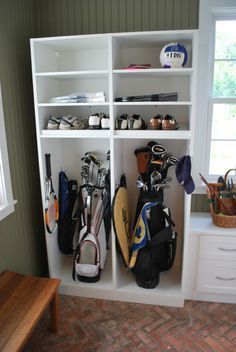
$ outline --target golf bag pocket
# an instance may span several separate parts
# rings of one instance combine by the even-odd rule
[[[177,234],[174,230],[173,232],[172,239],[168,241],[167,241],[160,245],[160,259],[159,263],[160,271],[166,271],[170,269],[173,266],[175,258],[176,252],[177,238]]]
[[[147,242],[147,245],[138,251],[136,260],[135,265],[132,270],[135,276],[137,285],[144,288],[154,288],[158,285],[160,272],[170,269],[173,265],[175,257],[176,249],[176,244],[177,234],[172,228],[171,224],[171,220],[169,216],[169,209],[165,207],[162,211],[164,218],[168,224],[168,225],[161,230]],[[155,209],[155,205],[154,207],[151,209]]]
[[[85,232],[80,239],[79,243],[75,252],[73,271],[73,278],[76,282],[78,280],[85,282],[97,282],[100,277],[100,249],[98,240],[96,236],[89,233]]]
[[[75,251],[73,270],[73,279],[76,281],[89,282],[93,283],[99,281],[100,277],[101,270],[104,268],[107,254],[106,243],[105,231],[103,222],[102,222],[97,236],[91,233],[87,233],[87,226],[84,226],[80,232],[79,237],[78,244]]]

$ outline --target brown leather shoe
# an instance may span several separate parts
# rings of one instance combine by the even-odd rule
[[[161,127],[163,117],[159,114],[155,116],[150,119],[149,124],[149,128],[154,130],[158,130],[162,128]]]
[[[173,116],[167,114],[162,120],[161,128],[164,130],[175,130],[179,128],[179,126],[177,122]]]

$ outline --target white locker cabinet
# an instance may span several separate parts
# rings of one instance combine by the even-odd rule
[[[198,32],[194,30],[120,33],[31,39],[31,52],[38,153],[43,204],[44,203],[45,153],[52,153],[52,176],[56,191],[58,190],[58,174],[61,169],[66,170],[68,177],[77,179],[80,184],[80,160],[86,151],[94,151],[103,156],[109,149],[111,154],[111,191],[112,197],[122,174],[126,174],[131,214],[133,219],[139,190],[134,186],[138,175],[134,150],[139,147],[144,146],[151,140],[163,143],[172,154],[178,157],[187,154],[192,156],[193,146],[193,133],[195,124],[197,47]],[[174,266],[170,271],[161,273],[159,285],[154,289],[145,289],[137,286],[134,276],[126,270],[117,251],[114,232],[112,230],[110,248],[108,258],[99,282],[91,284],[72,281],[72,267],[73,257],[64,255],[59,252],[57,244],[57,234],[48,234],[45,230],[50,276],[61,278],[61,293],[90,297],[174,306],[182,306],[184,302],[184,291],[186,272],[186,260],[188,244],[191,195],[186,194],[176,180],[173,166],[169,171],[169,175],[173,177],[170,190],[165,191],[165,202],[171,210],[178,234],[177,252]],[[46,130],[49,116],[74,114],[86,118],[94,112],[104,112],[110,114],[110,130]],[[115,130],[115,119],[123,113],[140,114],[146,122],[159,113],[163,115],[172,114],[179,123],[180,129],[171,131],[153,130]],[[162,46],[172,42],[178,42],[186,46],[189,54],[188,62],[185,68],[165,69],[161,67],[159,57]],[[107,101],[103,103],[50,103],[52,97],[66,95],[76,92],[95,92],[106,91]],[[114,102],[117,96],[178,92],[178,101],[142,102]],[[128,71],[123,68],[132,63],[150,63],[152,68]]]

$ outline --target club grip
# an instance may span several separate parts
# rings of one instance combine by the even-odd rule
[[[50,156],[51,158],[51,154],[45,154],[46,168],[46,174],[47,178],[51,178],[51,161]]]

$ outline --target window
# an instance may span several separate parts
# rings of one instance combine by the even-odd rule
[[[2,102],[1,86],[0,88],[0,220],[1,220],[14,211],[14,205],[17,201],[13,201],[12,190],[10,176],[9,164],[7,150],[5,130],[4,118]]]
[[[219,19],[216,16],[214,23],[214,33],[215,35],[212,68],[213,73],[211,83],[211,89],[208,104],[208,120],[210,123],[210,142],[208,145],[209,164],[208,169],[209,176],[222,175],[229,169],[236,168],[236,82],[236,16],[235,20]]]
[[[236,168],[236,4],[235,0],[200,0],[199,13],[199,33],[197,83],[197,92],[194,143],[192,170],[192,175],[194,179],[196,188],[196,193],[205,193],[205,188],[200,180],[199,173],[211,182],[216,182],[219,175],[224,175],[228,169]]]

